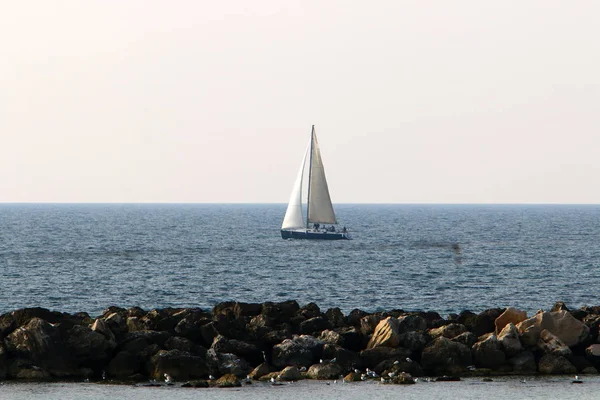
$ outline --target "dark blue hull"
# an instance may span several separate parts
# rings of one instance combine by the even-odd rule
[[[348,233],[334,232],[325,232],[305,230],[301,231],[281,230],[281,235],[283,239],[299,239],[322,240],[350,240]]]

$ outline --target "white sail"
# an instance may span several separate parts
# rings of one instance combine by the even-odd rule
[[[337,222],[330,197],[321,156],[313,125],[312,138],[312,146],[310,178],[308,194],[308,223],[320,223],[337,224]]]
[[[291,229],[300,229],[305,228],[305,222],[302,207],[302,196],[303,178],[307,155],[310,151],[310,142],[303,158],[290,198],[284,219],[282,225],[282,229],[290,230]]]

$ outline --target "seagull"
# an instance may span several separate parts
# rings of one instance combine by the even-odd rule
[[[406,356],[406,361],[410,363],[410,362],[414,362],[413,361],[411,358],[407,357]]]
[[[579,379],[579,376],[577,375],[575,375],[575,379],[571,382],[574,383],[583,383],[583,381]]]
[[[105,380],[106,380],[106,371],[103,370],[102,373],[102,379]]]
[[[398,359],[397,361],[396,359],[393,364],[396,365],[400,364],[399,363]],[[407,361],[410,360],[407,356]]]
[[[388,375],[390,378],[394,377],[395,375],[395,373],[393,372],[389,372]]]
[[[215,380],[215,377],[213,375],[209,375],[208,379],[209,377],[209,380]]]
[[[267,359],[265,351],[262,351],[263,358],[264,362],[267,362]]]
[[[331,363],[335,363],[337,360],[338,359],[334,357],[334,358],[329,361]]]
[[[164,373],[165,381],[166,384],[169,385],[173,385],[174,380],[173,379],[168,373]]]
[[[275,383],[276,381],[277,380],[273,377],[271,377],[270,381],[271,383]]]
[[[305,372],[307,370],[306,366],[302,366],[299,370],[299,372]]]

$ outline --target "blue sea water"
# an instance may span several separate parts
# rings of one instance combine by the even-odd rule
[[[38,306],[65,312],[85,311],[95,316],[111,305],[126,307],[139,306],[145,309],[172,307],[199,307],[208,309],[218,302],[232,300],[250,302],[296,300],[302,305],[313,301],[323,309],[339,306],[346,314],[356,307],[368,311],[399,309],[436,311],[443,315],[467,309],[477,312],[487,308],[513,306],[533,312],[539,308],[549,308],[557,301],[564,301],[568,306],[599,305],[600,269],[600,205],[336,205],[337,218],[352,231],[354,241],[319,241],[281,240],[279,230],[286,206],[282,204],[0,204],[0,313],[20,308]]]

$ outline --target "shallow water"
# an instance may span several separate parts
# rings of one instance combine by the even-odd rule
[[[24,383],[4,382],[0,387],[0,398],[4,399],[91,400],[119,399],[161,400],[168,398],[185,400],[201,398],[205,399],[232,400],[253,398],[270,400],[281,399],[313,400],[320,399],[349,399],[398,398],[410,400],[435,399],[548,399],[597,399],[600,386],[600,376],[583,376],[584,384],[571,384],[572,377],[562,376],[554,377],[497,377],[491,382],[484,382],[479,378],[471,378],[456,382],[419,382],[414,385],[384,385],[376,382],[338,383],[319,381],[302,381],[280,386],[273,386],[267,383],[255,383],[241,388],[227,389],[210,388],[206,389],[171,387],[148,387],[86,383]]]

